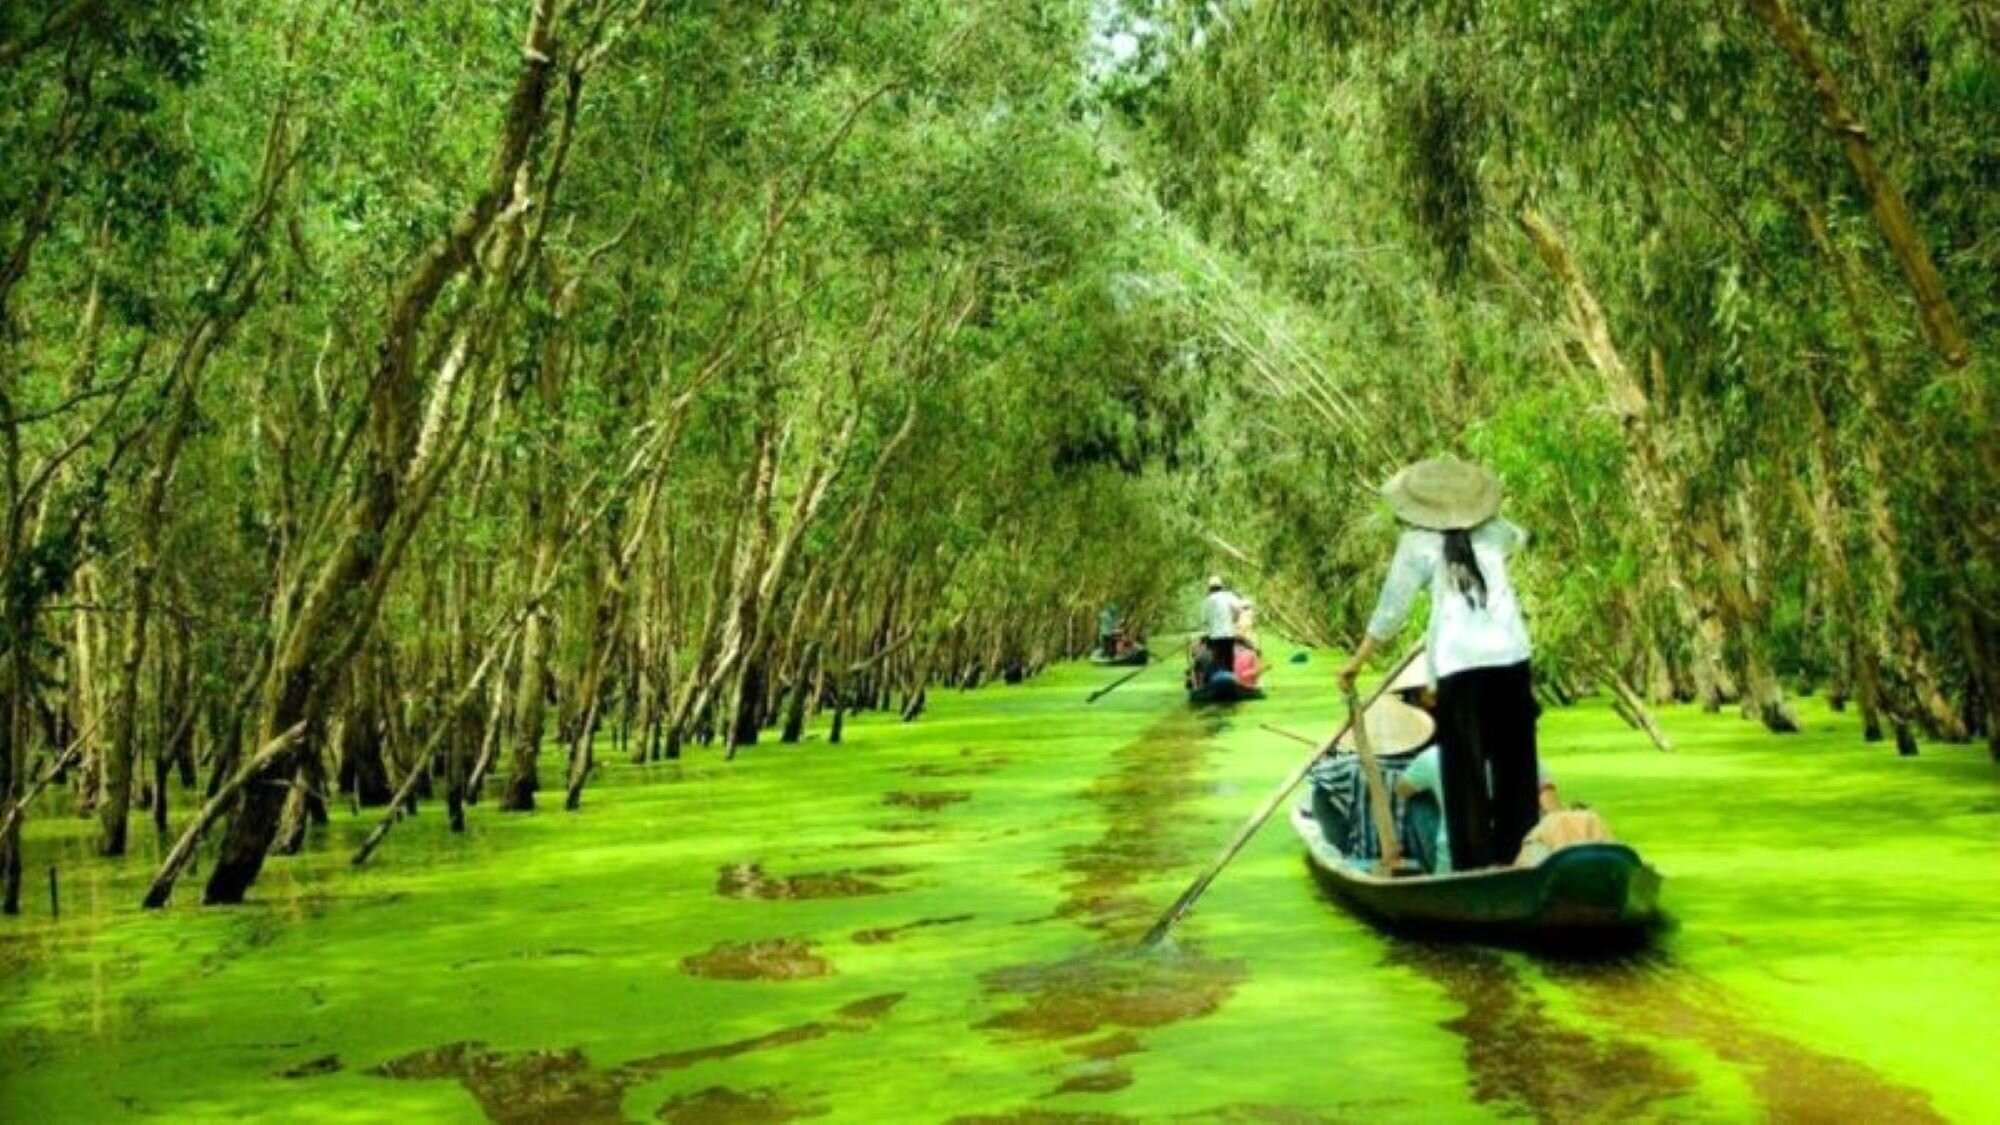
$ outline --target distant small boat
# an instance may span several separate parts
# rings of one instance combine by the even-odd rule
[[[1204,684],[1188,689],[1189,702],[1195,704],[1230,703],[1264,698],[1264,691],[1259,687],[1244,683],[1229,671],[1218,671],[1210,676]]]
[[[1580,844],[1562,848],[1534,867],[1490,868],[1436,875],[1404,874],[1390,877],[1373,874],[1367,856],[1357,862],[1326,841],[1310,809],[1294,809],[1292,825],[1306,847],[1309,864],[1322,885],[1341,899],[1392,928],[1445,937],[1486,938],[1527,943],[1628,942],[1643,935],[1659,921],[1660,874],[1629,847],[1614,843]]]
[[[1149,659],[1149,652],[1145,647],[1139,646],[1117,654],[1106,654],[1101,650],[1093,651],[1088,658],[1090,663],[1101,666],[1137,666],[1146,664]]]

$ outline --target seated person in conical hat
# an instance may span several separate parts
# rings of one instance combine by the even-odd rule
[[[1310,808],[1326,840],[1350,858],[1369,859],[1379,850],[1368,809],[1369,791],[1357,759],[1357,745],[1351,731],[1337,743],[1337,753],[1320,761],[1311,774],[1314,783],[1309,796]],[[1391,789],[1409,754],[1431,741],[1435,725],[1426,713],[1386,697],[1373,704],[1366,712],[1369,743]],[[1432,850],[1427,841],[1435,834],[1434,826],[1440,814],[1434,801],[1396,801],[1392,794],[1391,802],[1403,853],[1423,863]]]

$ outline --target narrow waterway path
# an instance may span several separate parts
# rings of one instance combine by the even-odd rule
[[[1682,752],[1663,757],[1594,706],[1549,716],[1548,757],[1572,795],[1590,799],[1665,869],[1678,928],[1642,958],[1596,965],[1390,940],[1322,898],[1282,825],[1261,836],[1205,899],[1167,951],[1139,954],[1134,939],[1294,757],[1297,748],[1258,729],[1263,721],[1318,732],[1334,721],[1327,661],[1278,665],[1269,702],[1228,712],[1190,711],[1164,668],[1087,707],[1099,670],[1064,667],[1032,684],[939,697],[921,723],[855,722],[846,745],[758,746],[738,762],[614,768],[580,813],[508,817],[479,808],[468,839],[452,839],[430,812],[401,828],[373,867],[352,873],[343,855],[367,823],[343,818],[310,855],[278,861],[252,907],[143,915],[134,908],[147,856],[118,867],[85,855],[83,825],[39,817],[36,854],[59,857],[66,914],[0,922],[0,1120],[96,1119],[143,1113],[192,1118],[505,1121],[1290,1120],[1975,1119],[1996,1108],[1976,1052],[2000,978],[1989,940],[2000,915],[2000,827],[1989,768],[1968,749],[1902,762],[1853,742],[1841,717],[1813,714],[1809,734],[1781,747],[1734,718],[1670,713]]]

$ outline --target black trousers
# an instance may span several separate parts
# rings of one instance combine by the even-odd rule
[[[1235,638],[1207,638],[1205,642],[1209,650],[1212,662],[1211,668],[1208,674],[1211,678],[1223,670],[1234,674],[1234,653],[1236,642]]]
[[[1530,662],[1510,666],[1468,669],[1442,678],[1438,684],[1436,717],[1445,808],[1444,814],[1454,870],[1463,870],[1512,863],[1526,834],[1538,821],[1539,807],[1536,726],[1539,706],[1533,694]]]

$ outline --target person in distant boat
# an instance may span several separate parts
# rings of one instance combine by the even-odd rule
[[[1116,656],[1122,654],[1125,648],[1122,618],[1116,604],[1109,604],[1099,613],[1097,645],[1099,652],[1105,656]]]
[[[1447,456],[1410,465],[1381,489],[1403,529],[1363,642],[1338,675],[1350,692],[1365,662],[1403,628],[1421,591],[1430,591],[1430,612],[1426,643],[1427,675],[1436,684],[1437,776],[1452,867],[1465,870],[1508,863],[1538,819],[1536,725],[1539,708],[1533,694],[1530,638],[1509,578],[1507,559],[1526,542],[1524,532],[1499,516],[1500,480],[1482,467]]]
[[[1188,658],[1188,669],[1185,687],[1189,690],[1194,690],[1207,682],[1214,669],[1210,648],[1202,635],[1196,634],[1189,637]]]
[[[1201,610],[1204,643],[1207,649],[1212,669],[1234,669],[1235,653],[1241,615],[1250,605],[1230,589],[1220,575],[1209,577],[1207,585],[1208,592],[1202,603]]]
[[[1232,670],[1237,680],[1246,687],[1257,687],[1261,671],[1261,649],[1257,642],[1254,604],[1245,600],[1244,607],[1237,617],[1236,632]]]
[[[1237,680],[1246,688],[1258,687],[1261,674],[1261,657],[1258,649],[1243,637],[1239,637],[1234,653],[1232,670]]]

